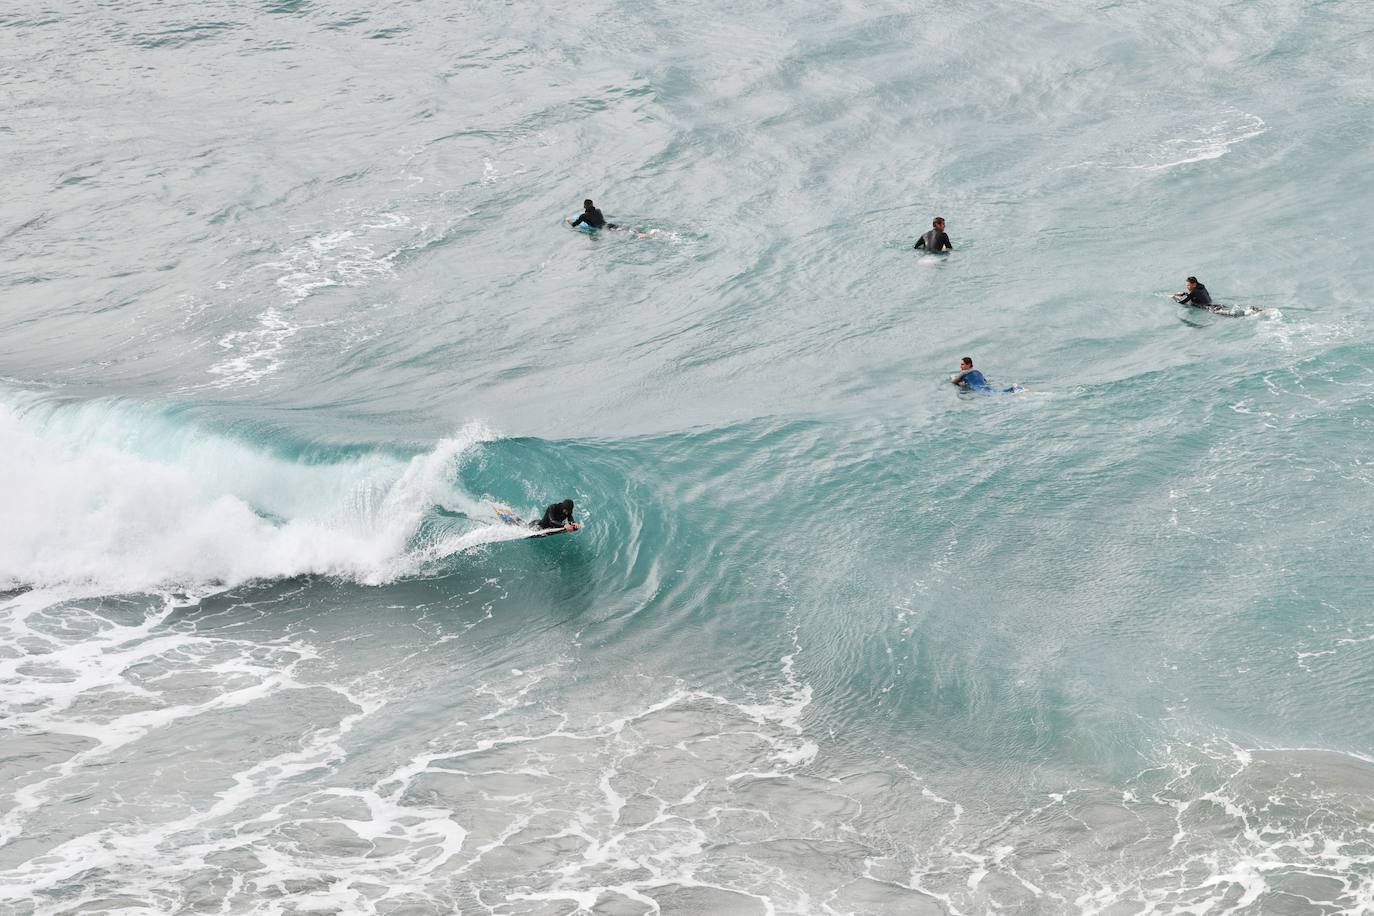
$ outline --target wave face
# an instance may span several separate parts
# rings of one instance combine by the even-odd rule
[[[1374,335],[1369,96],[1374,14],[1356,2],[942,3],[681,4],[408,2],[347,7],[299,0],[91,5],[59,2],[0,10],[6,190],[0,213],[0,913],[448,916],[909,916],[913,914],[1321,914],[1374,912],[1374,613],[1367,567],[1374,538]],[[526,516],[572,497],[582,531],[537,540],[494,519],[493,502]],[[947,379],[964,355],[1015,396],[956,392]],[[572,232],[565,221],[589,195],[626,232]],[[937,213],[949,221],[950,257],[918,256],[910,247]],[[1193,274],[1228,313],[1189,311],[1168,299]]]

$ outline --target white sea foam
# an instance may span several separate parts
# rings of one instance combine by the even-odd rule
[[[1266,132],[1268,128],[1264,120],[1256,115],[1234,109],[1227,109],[1217,114],[1212,124],[1195,126],[1183,135],[1148,142],[1143,149],[1132,147],[1120,150],[1103,158],[1096,158],[1063,166],[1058,170],[1096,167],[1110,169],[1149,171],[1161,171],[1185,165],[1219,158],[1225,155],[1236,145],[1257,137]]]
[[[1193,135],[1170,139],[1161,144],[1156,153],[1154,162],[1120,167],[1154,171],[1219,158],[1227,153],[1233,146],[1263,134],[1267,129],[1265,122],[1257,115],[1231,110],[1219,118],[1217,122]]]
[[[257,326],[247,330],[232,332],[221,337],[217,344],[226,354],[208,370],[213,375],[219,376],[224,386],[255,382],[277,371],[281,364],[281,356],[287,345],[288,340],[301,330],[300,326],[287,321],[277,307],[269,307],[256,316]],[[317,286],[330,285],[321,281]]]
[[[457,465],[474,449],[494,436],[483,424],[473,424],[410,460],[374,452],[332,463],[306,464],[281,458],[236,440],[104,402],[22,414],[0,404],[0,438],[9,444],[0,453],[0,498],[7,507],[7,524],[0,528],[0,586],[80,584],[121,592],[321,574],[375,584],[416,572],[428,561],[481,544],[518,535],[506,526],[490,525],[462,533],[440,532],[420,540],[421,523],[436,505],[474,514],[483,508],[453,484]]]
[[[370,237],[376,233],[393,233],[409,229],[412,220],[400,212],[364,213],[353,228],[320,232],[283,251],[280,256],[250,269],[250,273],[261,271],[277,273],[275,285],[280,291],[280,301],[273,301],[255,316],[255,326],[222,335],[216,342],[224,354],[206,371],[217,379],[211,387],[229,387],[257,382],[280,370],[289,341],[307,326],[293,316],[295,307],[319,290],[337,286],[360,287],[393,272],[393,261],[401,249]]]
[[[39,843],[44,852],[0,869],[0,907],[62,886],[78,893],[62,907],[100,898],[83,876],[118,874],[127,893],[153,898],[185,869],[205,868],[216,854],[234,849],[235,832],[216,834],[203,828],[222,822],[252,824],[261,811],[260,799],[343,756],[340,739],[383,705],[379,699],[336,688],[344,714],[330,725],[312,729],[295,743],[220,776],[221,789],[210,802],[193,806],[159,805],[144,817],[110,823],[60,839],[29,833],[30,821],[110,766],[118,766],[127,748],[171,729],[195,730],[197,721],[279,700],[284,694],[313,688],[298,678],[299,665],[319,658],[311,647],[294,639],[269,646],[203,635],[169,624],[170,615],[190,602],[166,599],[161,609],[132,624],[118,624],[88,610],[70,592],[35,590],[0,607],[0,631],[7,646],[22,641],[28,652],[0,660],[0,684],[31,688],[26,696],[7,691],[0,705],[0,718],[19,734],[79,736],[86,746],[59,762],[23,775],[11,785],[0,823],[0,845],[20,837]],[[196,679],[215,686],[192,700],[167,691],[159,678],[130,677],[142,667],[197,671]],[[258,854],[287,879],[307,871],[266,846]],[[86,633],[83,639],[70,640],[73,621]],[[177,857],[162,855],[169,843],[179,848]],[[411,810],[411,825],[423,817],[423,810]],[[40,906],[35,912],[58,912],[61,908]]]

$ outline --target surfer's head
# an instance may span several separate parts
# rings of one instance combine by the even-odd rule
[[[973,366],[973,361],[971,357],[966,356],[960,359],[960,366],[961,370],[971,369]]]
[[[573,511],[574,503],[572,499],[565,499],[560,505],[563,510],[569,514]]]
[[[589,210],[594,209],[594,202],[590,199],[584,199],[584,209]]]
[[[945,221],[943,217],[937,216],[932,220],[932,227],[938,230],[943,230],[945,226]]]
[[[1186,285],[1191,292],[1198,284],[1198,279],[1194,276],[1190,276],[1186,278]]]

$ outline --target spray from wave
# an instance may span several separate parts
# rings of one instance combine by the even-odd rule
[[[458,468],[495,434],[476,422],[411,458],[376,450],[297,461],[227,435],[209,431],[172,414],[117,401],[62,403],[41,399],[5,398],[0,408],[0,499],[8,518],[0,530],[0,588],[66,586],[93,587],[110,593],[223,585],[315,573],[376,585],[417,573],[434,560],[476,545],[521,536],[507,527],[439,517],[436,506],[477,518],[485,515],[482,505],[455,485]]]

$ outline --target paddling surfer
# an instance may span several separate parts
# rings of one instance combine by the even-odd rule
[[[1217,306],[1213,304],[1209,293],[1205,285],[1200,283],[1195,276],[1188,276],[1186,280],[1186,291],[1174,294],[1173,299],[1180,304],[1186,304],[1212,311],[1218,310]]]

